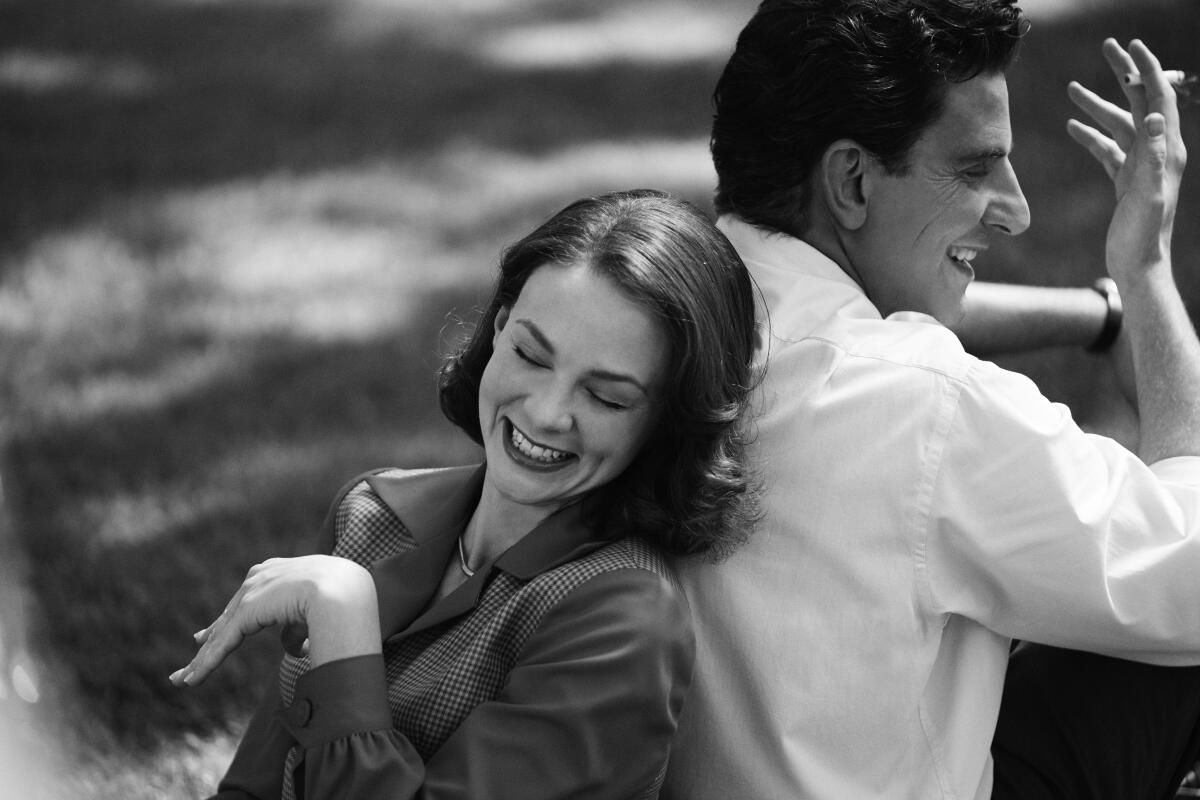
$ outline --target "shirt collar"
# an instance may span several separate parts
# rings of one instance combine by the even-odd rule
[[[717,226],[732,243],[754,278],[759,294],[759,314],[770,320],[770,328],[777,337],[786,338],[808,334],[830,319],[882,319],[880,312],[867,297],[861,286],[834,261],[805,241],[786,234],[760,228],[735,215],[727,214],[718,218]],[[940,324],[931,316],[914,310],[890,313],[888,319]]]
[[[734,215],[722,215],[716,225],[729,238],[753,277],[759,294],[759,315],[770,322],[770,329],[776,337],[788,339],[806,335],[831,318],[880,319],[880,314],[857,284],[837,263],[803,240],[781,233],[764,230]]]

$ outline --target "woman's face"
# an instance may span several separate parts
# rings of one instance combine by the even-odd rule
[[[482,375],[479,397],[480,424],[488,467],[485,480],[505,501],[554,509],[613,480],[622,473],[646,443],[659,416],[658,408],[668,357],[666,335],[648,311],[626,298],[612,281],[583,265],[549,264],[532,272],[516,302],[497,315],[494,332],[494,352]]]

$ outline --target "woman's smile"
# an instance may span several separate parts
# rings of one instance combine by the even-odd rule
[[[572,453],[547,446],[536,442],[526,435],[510,420],[505,420],[505,426],[508,430],[505,451],[517,464],[539,470],[554,470],[564,466],[576,457]]]
[[[479,393],[480,424],[487,464],[483,497],[502,498],[502,502],[554,510],[614,480],[631,463],[648,440],[658,418],[656,398],[669,362],[666,336],[658,320],[648,310],[625,295],[615,282],[588,265],[551,263],[533,270],[512,306],[500,310],[494,326],[493,353],[483,373]]]

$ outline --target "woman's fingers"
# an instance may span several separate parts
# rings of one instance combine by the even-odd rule
[[[281,642],[286,653],[297,658],[307,655],[308,647],[308,629],[306,624],[290,624],[284,626],[280,635]]]
[[[201,646],[189,664],[169,676],[170,681],[178,686],[195,686],[201,683],[250,635],[275,622],[273,611],[264,607],[263,596],[264,584],[269,584],[270,573],[263,563],[252,567],[241,585],[232,597],[219,617],[209,626],[196,633],[193,638]]]
[[[178,686],[182,685],[195,686],[203,682],[224,660],[227,656],[241,644],[247,634],[242,631],[242,617],[237,613],[241,603],[231,602],[222,615],[207,628],[202,631],[203,637],[200,648],[187,665],[174,673],[170,677],[171,682]],[[240,589],[235,598],[239,598],[243,595]]]

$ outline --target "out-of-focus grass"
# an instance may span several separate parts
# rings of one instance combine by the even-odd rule
[[[432,379],[444,341],[484,295],[500,247],[577,195],[636,186],[664,187],[706,206],[713,179],[705,148],[711,86],[752,1],[582,3],[577,0],[395,0],[186,2],[182,0],[8,0],[0,5],[0,413],[8,533],[2,543],[28,592],[28,644],[41,670],[41,698],[32,709],[9,695],[0,708],[12,721],[36,723],[62,747],[52,764],[61,797],[188,797],[210,789],[277,654],[270,636],[253,641],[201,690],[175,691],[165,676],[191,656],[190,633],[216,614],[252,562],[305,550],[337,485],[365,467],[462,463],[478,455],[437,413]],[[1144,4],[1117,12],[1094,0],[1087,14],[1037,23],[1011,76],[1018,167],[1036,220],[1029,234],[990,252],[982,276],[1061,285],[1085,284],[1099,274],[1111,191],[1099,167],[1065,138],[1065,83],[1075,77],[1116,97],[1097,50],[1103,35],[1144,36],[1170,66],[1193,67],[1200,22],[1195,0]],[[1013,360],[1093,427],[1124,433],[1129,427],[1103,363],[1066,350]],[[1198,181],[1190,177],[1180,214],[1176,253],[1188,297],[1196,297]],[[1200,121],[1192,109],[1184,120],[1194,153]],[[14,609],[1,607],[0,630],[16,630]]]

